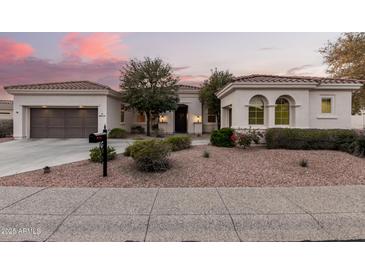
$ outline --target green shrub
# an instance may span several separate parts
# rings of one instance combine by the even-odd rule
[[[91,149],[90,150],[90,160],[93,162],[102,162],[102,152],[99,147],[95,147]],[[115,147],[109,146],[107,148],[107,160],[109,161],[115,159],[116,155]]]
[[[352,145],[353,150],[353,154],[356,156],[361,157],[365,157],[365,135],[360,135],[353,143],[353,147]]]
[[[234,130],[230,128],[221,128],[223,129],[213,131],[210,137],[210,141],[212,145],[220,147],[233,147],[235,144],[233,138],[232,140],[232,136],[234,132]]]
[[[205,158],[209,158],[210,156],[209,150],[208,152],[206,149],[203,153],[203,157]]]
[[[131,150],[133,145],[129,145],[128,148],[127,146],[123,154],[124,156],[129,157],[131,156]]]
[[[143,127],[139,125],[135,125],[137,126],[132,126],[131,129],[131,133],[134,134],[144,134],[145,132],[145,131],[144,127]]]
[[[158,140],[145,140],[141,141],[137,141],[132,145],[130,147],[130,153],[131,157],[135,160],[137,168],[142,171],[151,172],[164,171],[170,168],[170,163],[169,165],[168,157],[171,151],[171,145],[170,145],[164,141]]]
[[[126,130],[121,128],[114,128],[109,132],[108,137],[111,138],[118,138],[116,139],[126,138],[127,134]]]
[[[356,140],[357,136],[356,132],[352,130],[334,129],[300,129],[278,128],[271,128],[266,131],[265,139],[267,147],[271,149],[279,148],[290,149],[300,149],[307,150],[311,149],[318,150],[322,149],[331,150],[340,150],[352,153],[351,149],[352,143]]]
[[[165,139],[165,142],[171,145],[172,152],[173,151],[178,151],[190,148],[191,146],[191,137],[189,136],[181,136],[175,135],[177,136],[171,136]]]
[[[6,137],[8,136],[12,136],[13,134],[13,120],[0,120],[0,138]]]

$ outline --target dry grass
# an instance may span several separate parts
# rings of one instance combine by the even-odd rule
[[[102,168],[100,164],[87,161],[82,161],[51,168],[51,173],[45,175],[41,170],[0,178],[0,185],[15,186],[56,186],[79,187],[177,187],[262,186],[303,186],[328,185],[365,184],[365,159],[358,158],[346,153],[333,151],[268,150],[264,148],[257,147],[244,150],[237,148],[220,148],[209,146],[196,146],[191,149],[175,152],[171,156],[172,169],[162,173],[143,173],[136,170],[132,159],[119,155],[116,160],[109,162],[109,175],[106,179],[101,176]],[[301,159],[308,159],[308,168],[303,168],[298,164]],[[204,150],[210,151],[210,158],[202,157]]]

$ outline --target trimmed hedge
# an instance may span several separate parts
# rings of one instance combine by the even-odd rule
[[[13,120],[0,120],[0,138],[11,136],[13,135]]]
[[[102,162],[102,152],[99,147],[95,147],[89,150],[90,154],[90,160],[93,162]],[[109,161],[115,159],[116,155],[115,147],[109,146],[107,148],[107,160]]]
[[[210,137],[210,141],[212,145],[220,147],[234,147],[235,145],[235,143],[233,139],[232,138],[234,131],[232,128],[221,128],[223,129],[215,130],[213,131]]]
[[[281,148],[285,149],[320,150],[338,150],[353,153],[353,144],[357,138],[357,134],[354,130],[336,129],[304,129],[282,128],[271,128],[266,131],[265,137],[267,148],[272,149]]]
[[[129,146],[128,150],[131,156],[135,161],[137,168],[142,171],[149,172],[153,172],[164,171],[170,168],[170,164],[168,160],[168,156],[170,155],[171,150],[171,146],[165,142],[160,140],[144,140],[142,141],[136,141],[133,145]]]
[[[175,136],[171,136],[166,138],[165,141],[166,143],[171,145],[172,152],[173,151],[178,151],[190,148],[191,146],[191,137],[189,136],[181,136],[177,135]]]
[[[121,128],[114,128],[109,132],[108,137],[111,138],[119,139],[126,138],[127,134],[126,130]]]

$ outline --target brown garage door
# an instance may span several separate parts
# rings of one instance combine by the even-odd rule
[[[97,132],[97,109],[84,109],[40,108],[31,108],[30,133],[31,138],[83,138],[88,137],[90,133]]]

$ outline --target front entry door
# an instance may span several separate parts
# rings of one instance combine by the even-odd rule
[[[187,131],[187,116],[188,106],[184,105],[182,105],[178,107],[178,108],[175,112],[175,132],[178,133],[186,133]]]

